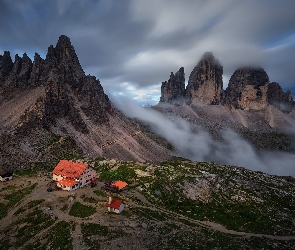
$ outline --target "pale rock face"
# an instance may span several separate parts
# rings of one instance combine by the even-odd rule
[[[244,67],[236,70],[233,74],[230,79],[229,84],[225,92],[223,103],[231,107],[239,109],[263,109],[267,106],[267,91],[269,82],[269,78],[266,72],[262,68]]]
[[[267,96],[268,84],[267,84],[263,86],[262,87],[261,85],[259,89],[255,89],[255,85],[246,85],[241,93],[241,95],[238,101],[238,104],[241,109],[248,110],[261,110],[267,108],[268,103],[267,102]]]
[[[201,60],[191,73],[188,81],[188,85],[186,89],[186,97],[190,103],[195,102],[200,102],[207,105],[214,104],[219,104],[221,100],[222,96],[223,88],[223,79],[222,81],[223,68],[217,60],[216,60],[211,52],[206,52],[203,56]]]

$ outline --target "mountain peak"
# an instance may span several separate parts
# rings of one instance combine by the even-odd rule
[[[199,62],[195,67],[189,76],[188,85],[186,89],[186,97],[190,102],[193,101],[201,102],[205,104],[219,104],[221,100],[221,96],[223,89],[223,79],[222,81],[223,68],[218,61],[213,55],[212,52],[206,52],[204,54]]]
[[[68,36],[64,35],[60,35],[59,40],[58,38],[58,43],[71,44],[70,39]]]

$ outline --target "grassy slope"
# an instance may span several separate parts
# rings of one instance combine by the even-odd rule
[[[234,231],[269,235],[294,236],[295,232],[294,220],[295,216],[295,196],[294,192],[295,184],[294,179],[273,176],[240,168],[219,165],[212,163],[199,163],[188,161],[184,159],[175,158],[172,160],[155,166],[130,162],[91,160],[84,160],[96,168],[101,179],[121,179],[130,183],[126,191],[113,197],[123,198],[126,204],[132,205],[133,209],[128,208],[120,215],[105,214],[104,204],[107,194],[104,190],[87,187],[83,189],[84,194],[68,207],[67,199],[61,200],[61,204],[55,208],[59,216],[49,216],[45,208],[44,199],[37,199],[25,204],[25,197],[39,187],[35,185],[19,186],[7,186],[0,190],[0,208],[6,211],[2,216],[6,215],[12,207],[16,212],[13,221],[0,232],[0,249],[17,248],[25,243],[25,249],[33,248],[42,249],[50,244],[51,249],[57,249],[61,246],[60,242],[64,242],[64,249],[72,249],[72,233],[79,227],[83,236],[82,241],[90,248],[105,248],[113,244],[122,246],[145,247],[149,249],[188,249],[202,248],[245,249],[273,248],[290,249],[294,246],[295,240],[288,240],[272,239],[265,237],[246,237],[235,234],[229,234],[205,225],[202,221],[214,222]],[[152,166],[155,174],[148,176],[144,176],[146,166]],[[77,204],[85,210],[85,215],[82,210],[76,212]],[[39,173],[30,171],[31,177]],[[15,194],[22,190],[21,195]],[[91,207],[97,207],[95,212]],[[16,178],[25,178],[25,176],[20,176]]]

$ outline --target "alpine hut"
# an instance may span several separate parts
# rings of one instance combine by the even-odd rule
[[[91,183],[92,180],[96,179],[96,172],[92,167],[87,164],[84,163],[74,162],[67,160],[60,160],[58,164],[56,166],[53,171],[53,180],[57,181],[57,186],[64,190],[71,191],[75,190],[84,186]]]

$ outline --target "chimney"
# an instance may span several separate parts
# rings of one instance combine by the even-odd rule
[[[112,201],[112,197],[110,195],[108,199],[108,204],[111,205]]]

